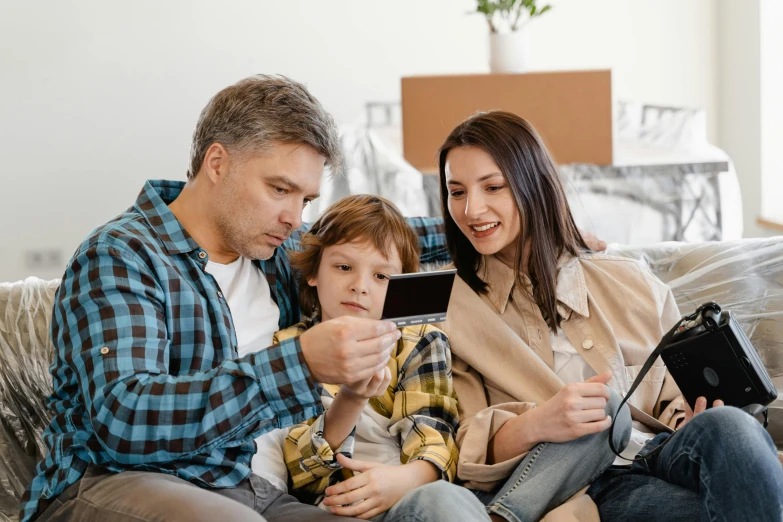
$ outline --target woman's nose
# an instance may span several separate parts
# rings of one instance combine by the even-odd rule
[[[468,194],[466,205],[465,213],[468,218],[472,220],[476,219],[486,212],[486,206],[480,194],[472,196]]]

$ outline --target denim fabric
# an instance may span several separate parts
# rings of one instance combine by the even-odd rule
[[[565,443],[542,443],[535,446],[519,464],[512,475],[498,491],[490,493],[474,491],[475,495],[486,505],[489,513],[498,515],[512,522],[538,521],[548,512],[562,504],[604,472],[613,463],[614,455],[609,448],[609,430],[596,434],[587,436]],[[622,398],[612,389],[611,396],[606,408],[607,414],[617,418],[614,435],[615,447],[624,448],[628,442],[632,426],[630,412],[626,405],[617,413]]]
[[[736,408],[722,407],[711,409],[699,415],[673,435],[660,434],[649,442],[640,454],[649,457],[627,469],[611,468],[592,484],[588,493],[597,504],[602,522],[623,521],[704,521],[759,522],[783,520],[783,469],[777,457],[777,451],[768,434],[753,417]],[[670,441],[659,450],[653,450],[670,437]]]
[[[473,522],[489,521],[490,519],[482,503],[467,489],[444,480],[440,480],[412,490],[408,493],[386,512],[373,518],[373,522],[454,522],[458,521]]]

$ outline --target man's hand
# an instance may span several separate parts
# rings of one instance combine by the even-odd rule
[[[344,384],[341,389],[342,394],[343,392],[361,399],[369,399],[375,397],[382,396],[385,392],[391,380],[391,373],[387,364],[381,371],[377,372],[369,379],[350,384]]]
[[[612,374],[609,370],[582,383],[569,383],[552,398],[530,412],[535,412],[536,439],[540,441],[555,442],[567,442],[589,434],[597,433],[608,429],[611,424],[611,418],[605,412],[606,405],[610,395],[609,388],[605,385],[611,380]]]
[[[336,384],[353,383],[370,379],[376,373],[380,372],[387,364],[390,354],[401,334],[394,324],[389,322],[347,316],[321,323],[308,330],[299,337],[303,354],[311,374],[316,381],[323,383]]]
[[[325,491],[324,505],[329,507],[330,512],[343,516],[351,516],[363,519],[369,519],[388,510],[410,490],[440,478],[441,472],[432,464],[422,460],[411,462],[402,466],[392,466],[350,459],[341,454],[337,454],[338,461],[344,468],[359,472],[354,477],[329,487]]]
[[[580,229],[580,233],[583,239],[589,248],[595,252],[602,252],[606,250],[607,246],[606,242],[603,241],[597,237],[594,233],[590,232],[585,232]]]
[[[685,417],[682,423],[678,426],[678,430],[683,427],[697,415],[707,410],[707,399],[703,396],[698,398],[695,404],[695,409],[692,410],[688,402],[685,400]],[[724,406],[724,402],[721,400],[715,400],[712,407],[720,407]]]

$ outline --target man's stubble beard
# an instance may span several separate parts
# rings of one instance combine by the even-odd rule
[[[227,181],[228,185],[220,198],[216,201],[215,212],[216,219],[215,223],[217,230],[226,246],[242,257],[253,260],[265,260],[271,258],[274,254],[276,247],[265,243],[264,233],[280,236],[289,237],[292,231],[290,228],[280,227],[274,230],[267,230],[261,226],[257,226],[248,219],[242,219],[249,214],[240,207],[239,188],[235,177],[236,173],[230,172]],[[261,229],[255,234],[254,229]]]

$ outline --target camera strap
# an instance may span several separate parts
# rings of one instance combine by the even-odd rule
[[[671,339],[680,327],[692,315],[679,320],[664,336],[657,346],[647,359],[632,385],[619,406],[618,411],[623,407],[640,384],[661,353],[669,344]],[[630,462],[643,460],[652,453],[662,448],[671,438],[671,437],[651,452],[642,457],[631,459],[625,457],[615,448],[613,436],[617,414],[612,420],[609,435],[609,445],[614,454],[619,457]]]

